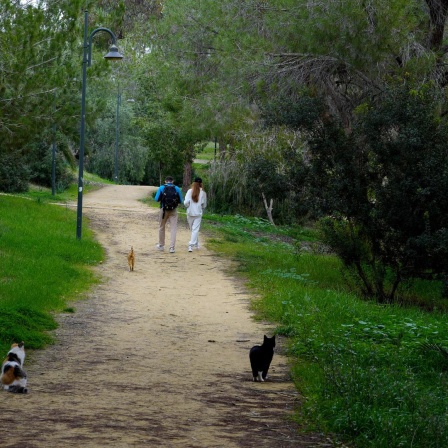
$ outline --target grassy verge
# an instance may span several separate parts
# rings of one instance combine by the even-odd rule
[[[0,196],[0,351],[6,353],[12,342],[24,340],[27,348],[41,348],[52,341],[47,331],[56,328],[53,312],[73,310],[68,305],[70,301],[78,296],[97,280],[90,268],[103,259],[103,250],[95,241],[86,224],[81,241],[76,240],[76,212],[67,208],[46,203],[45,191],[39,196],[29,199],[11,196]]]
[[[50,188],[31,185],[28,192],[15,195],[15,196],[24,198],[33,199],[39,202],[48,202],[65,203],[69,201],[74,201],[77,199],[78,191],[78,184],[71,184],[66,190],[57,193],[53,196]],[[84,194],[99,188],[104,184],[114,184],[111,182],[100,178],[87,172],[84,177],[84,186],[83,188]]]
[[[297,387],[304,397],[304,404],[296,416],[304,427],[339,434],[342,439],[359,447],[391,448],[398,447],[448,447],[448,425],[446,399],[448,381],[448,322],[446,313],[437,311],[429,312],[410,307],[382,306],[360,299],[347,291],[338,260],[333,256],[313,250],[319,247],[315,233],[301,229],[275,229],[262,220],[250,220],[242,217],[226,218],[208,215],[203,228],[220,236],[211,240],[210,245],[213,250],[238,261],[238,273],[246,278],[248,286],[256,291],[257,300],[252,303],[258,318],[276,322],[278,333],[289,337],[289,354],[294,364],[293,373]],[[308,251],[298,250],[297,241],[304,241]],[[414,289],[410,295],[425,294],[420,289]]]

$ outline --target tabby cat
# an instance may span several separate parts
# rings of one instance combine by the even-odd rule
[[[128,261],[129,270],[132,271],[134,270],[135,259],[135,255],[134,250],[132,245],[131,247],[131,251],[129,252],[127,257]]]

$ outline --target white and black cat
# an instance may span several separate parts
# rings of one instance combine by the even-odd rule
[[[262,346],[257,345],[251,348],[249,355],[252,371],[253,377],[253,381],[265,381],[274,354],[275,340],[275,335],[269,339],[265,334],[264,339]]]
[[[24,342],[12,344],[11,348],[2,364],[1,375],[1,382],[5,390],[15,393],[22,393],[26,394],[28,391],[26,387],[27,383],[27,377],[26,373],[23,369],[23,365],[25,356]]]

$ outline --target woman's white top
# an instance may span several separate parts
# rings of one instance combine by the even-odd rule
[[[192,189],[189,189],[186,194],[184,202],[185,207],[187,207],[187,216],[202,216],[202,211],[206,208],[207,202],[206,194],[201,187],[198,203],[192,200]]]

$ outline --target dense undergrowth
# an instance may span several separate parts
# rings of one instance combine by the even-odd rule
[[[397,447],[448,447],[448,434],[446,398],[448,363],[448,318],[442,310],[427,311],[419,306],[383,306],[359,298],[348,289],[339,262],[333,255],[321,250],[315,233],[301,229],[274,228],[262,220],[251,220],[241,217],[225,217],[211,216],[206,227],[221,236],[212,239],[210,246],[216,251],[237,261],[237,274],[245,277],[258,298],[252,303],[258,318],[275,322],[278,334],[289,336],[289,354],[294,362],[293,373],[296,384],[304,399],[303,406],[298,412],[298,418],[302,426],[338,434],[341,439],[358,447],[392,448]],[[401,293],[415,300],[418,295],[421,303],[443,304],[438,285],[416,283]]]

